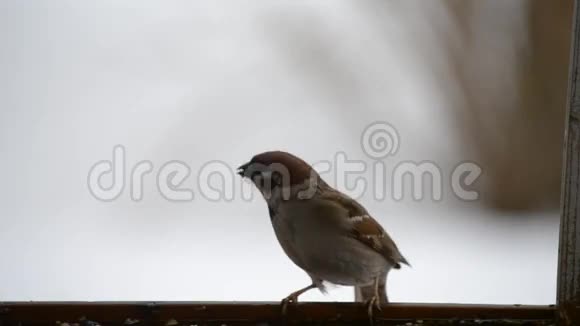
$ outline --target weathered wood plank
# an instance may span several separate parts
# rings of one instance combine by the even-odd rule
[[[574,4],[574,13],[572,30],[572,40],[569,72],[568,95],[568,102],[567,115],[580,113],[580,94],[578,80],[580,73],[580,67],[579,62],[580,54],[579,50],[580,44],[579,36],[580,30],[578,15],[578,0],[576,0]]]
[[[558,289],[557,300],[559,309],[560,325],[580,325],[580,201],[580,86],[579,82],[580,62],[580,11],[579,1],[575,0],[573,38],[571,58],[569,89],[564,148],[564,162],[561,195],[561,217],[558,275]]]
[[[49,325],[54,326],[62,323],[85,325],[188,325],[277,325],[281,323],[339,325],[368,325],[366,305],[354,303],[302,303],[290,306],[286,317],[281,315],[279,303],[231,303],[175,302],[153,303],[142,302],[134,303],[129,302],[71,303],[45,302],[47,303],[0,303],[0,325]],[[554,306],[482,305],[418,304],[393,304],[383,306],[382,311],[375,313],[375,325],[546,325],[554,324],[556,310]]]

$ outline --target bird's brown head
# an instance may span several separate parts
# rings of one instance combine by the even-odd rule
[[[266,192],[270,193],[277,188],[305,188],[316,187],[323,183],[317,172],[307,163],[303,160],[289,153],[281,151],[270,151],[255,155],[249,162],[242,165],[238,168],[238,174],[242,176],[250,179],[263,194]]]

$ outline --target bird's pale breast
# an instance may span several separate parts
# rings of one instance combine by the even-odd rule
[[[287,202],[279,205],[276,216],[271,220],[277,237],[284,251],[294,263],[303,269],[314,278],[318,278],[333,283],[343,285],[366,285],[371,283],[375,277],[386,272],[390,267],[386,260],[379,254],[357,240],[324,224],[324,218],[319,216],[312,216],[306,204]]]

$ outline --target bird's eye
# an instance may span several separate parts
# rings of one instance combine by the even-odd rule
[[[253,173],[252,171],[250,178],[253,180],[259,180],[261,178],[262,174],[260,171],[254,171]]]
[[[271,179],[273,184],[278,186],[282,185],[282,175],[278,172],[272,172]]]

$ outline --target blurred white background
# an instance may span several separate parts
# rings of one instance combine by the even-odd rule
[[[478,158],[463,149],[451,98],[444,86],[450,82],[447,42],[458,33],[444,1],[137,1],[102,1],[1,1],[0,6],[0,209],[0,300],[279,300],[309,282],[308,276],[286,258],[275,238],[262,199],[211,202],[199,195],[195,176],[202,166],[213,159],[229,163],[233,169],[260,151],[278,149],[290,151],[310,162],[332,159],[337,152],[344,151],[350,159],[372,162],[359,147],[360,136],[366,125],[385,120],[397,128],[401,140],[399,153],[384,162],[391,167],[405,160],[437,162],[447,178],[455,163]],[[442,202],[385,199],[377,202],[369,192],[359,199],[390,233],[414,267],[392,272],[389,279],[389,298],[395,302],[435,302],[547,304],[555,302],[558,229],[557,210],[496,211],[477,202],[461,202],[446,191]],[[119,200],[104,203],[93,198],[87,188],[87,175],[92,165],[101,160],[110,160],[116,144],[126,147],[128,169],[141,160],[151,160],[155,174],[166,161],[179,160],[187,163],[193,172],[183,185],[195,191],[195,200],[184,203],[167,202],[156,190],[154,173],[145,177],[145,194],[141,203],[130,200],[128,185]],[[526,44],[524,13],[527,1],[481,1],[472,20],[473,44],[494,46],[482,59],[485,72],[497,62],[499,74],[482,75],[482,80],[510,94],[510,62],[517,61],[516,49]],[[352,301],[352,289],[340,287],[325,296],[312,290],[301,300]]]

